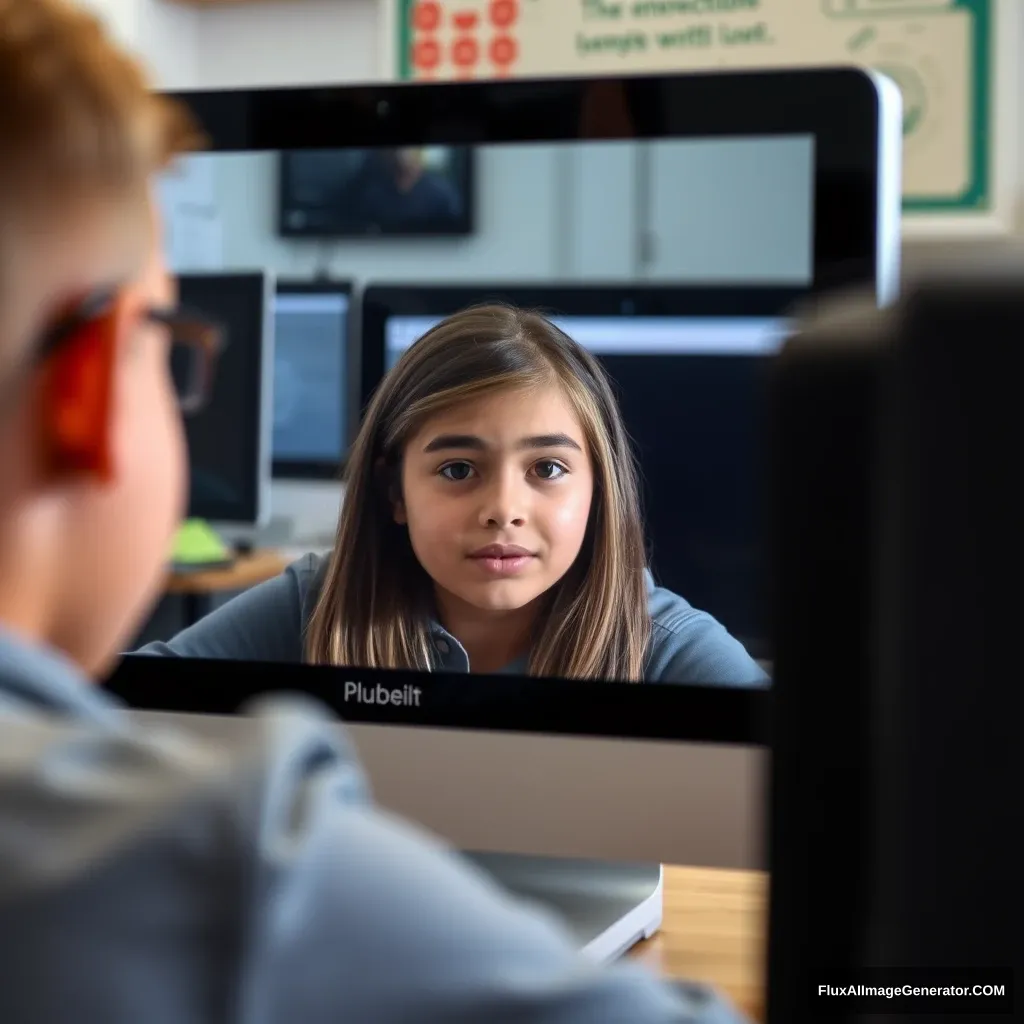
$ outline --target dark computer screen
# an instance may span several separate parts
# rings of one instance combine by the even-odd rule
[[[640,467],[650,567],[658,583],[685,597],[693,606],[712,614],[757,657],[770,658],[764,592],[767,585],[763,480],[766,468],[763,429],[766,395],[765,372],[787,333],[785,313],[797,292],[758,288],[736,294],[736,313],[728,316],[726,296],[720,315],[642,315],[644,302],[623,297],[619,315],[560,315],[557,289],[551,289],[551,302],[541,304],[560,328],[599,357],[612,378]],[[436,315],[389,315],[384,323],[385,365],[390,369],[404,350],[443,317]],[[582,304],[578,293],[570,305]]]
[[[342,282],[278,282],[274,306],[275,339],[274,355],[273,470],[275,477],[299,479],[337,478],[347,445],[348,400],[347,395],[349,344],[350,285]]]
[[[469,234],[473,223],[472,152],[466,147],[410,147],[282,152],[279,176],[279,232],[285,236],[331,238],[362,236],[437,236]]]
[[[178,278],[181,303],[215,320],[224,330],[225,346],[219,359],[209,402],[200,412],[185,419],[190,459],[190,517],[225,523],[254,523],[258,518],[264,460],[264,359],[273,342],[267,314],[267,277],[261,273],[221,273],[215,274],[182,274]]]

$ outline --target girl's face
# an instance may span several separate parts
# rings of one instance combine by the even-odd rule
[[[471,401],[431,418],[406,446],[402,466],[402,499],[395,507],[395,521],[407,524],[414,554],[435,583],[442,606],[458,601],[482,611],[510,611],[524,608],[561,579],[579,554],[587,526],[593,493],[593,472],[582,428],[558,387],[506,392]]]

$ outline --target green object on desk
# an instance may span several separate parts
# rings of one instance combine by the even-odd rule
[[[173,568],[175,572],[203,571],[213,569],[230,567],[234,561],[232,552],[212,528],[204,520],[190,519],[182,523],[175,538],[172,555]]]

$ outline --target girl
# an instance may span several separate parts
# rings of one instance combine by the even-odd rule
[[[276,579],[250,590],[166,644],[150,645],[144,653],[392,668],[739,686],[767,684],[767,676],[717,621],[655,584],[646,569],[636,467],[610,383],[596,359],[543,316],[498,304],[467,309],[438,324],[402,355],[371,401],[347,465],[346,492],[333,552],[325,561],[309,555]]]

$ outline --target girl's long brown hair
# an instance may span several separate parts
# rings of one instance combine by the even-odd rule
[[[432,610],[432,582],[414,555],[406,528],[393,520],[405,446],[427,419],[457,403],[500,390],[541,386],[555,382],[562,389],[584,429],[594,470],[594,496],[582,550],[567,574],[549,590],[544,614],[540,615],[527,670],[531,675],[640,681],[650,630],[644,575],[645,553],[636,464],[612,388],[602,368],[590,354],[542,315],[498,304],[469,308],[442,321],[409,348],[386,376],[369,405],[348,462],[345,494],[334,547],[306,636],[306,659],[312,663],[381,668],[431,669],[426,627]]]

